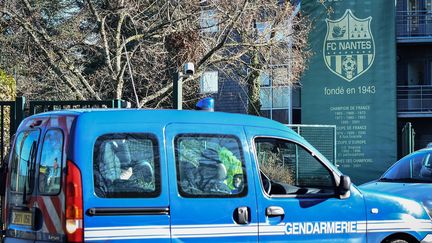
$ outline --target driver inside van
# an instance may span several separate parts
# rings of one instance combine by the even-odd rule
[[[128,180],[132,175],[132,168],[130,165],[130,156],[128,147],[125,140],[114,140],[106,142],[102,145],[101,155],[101,159],[99,165],[99,171],[103,176],[103,178],[111,183],[118,179],[123,180]]]
[[[96,170],[95,178],[97,186],[96,189],[100,195],[106,195],[106,193],[128,192],[145,191],[151,191],[155,189],[154,180],[154,174],[153,167],[150,163],[143,159],[132,160],[131,155],[130,146],[128,140],[124,139],[115,139],[102,142],[100,147],[99,156],[96,161],[98,161],[98,165]]]
[[[225,182],[227,175],[227,170],[225,166],[219,158],[217,151],[212,149],[206,149],[201,153],[201,157],[199,161],[198,169],[198,173],[200,177],[198,184],[199,189],[206,193],[217,193],[230,194],[231,191]]]

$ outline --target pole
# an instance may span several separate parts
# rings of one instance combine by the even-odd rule
[[[183,100],[182,95],[182,91],[183,73],[181,72],[177,72],[179,73],[174,74],[173,81],[173,109],[182,110],[182,102]]]

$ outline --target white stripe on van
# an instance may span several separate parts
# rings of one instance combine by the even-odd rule
[[[109,237],[130,236],[159,236],[168,235],[170,234],[169,229],[154,228],[151,228],[147,229],[124,229],[120,230],[100,231],[86,231],[85,234],[86,237]]]
[[[135,239],[151,239],[166,238],[170,238],[170,226],[126,226],[124,227],[99,227],[85,228],[84,234],[85,240],[91,241],[100,240],[112,240]]]
[[[190,228],[192,227],[174,226],[172,228],[172,233],[173,237],[193,237],[197,235],[203,235],[201,234],[210,235],[246,235],[257,234],[258,227],[253,225],[245,226],[237,226],[231,225],[227,227],[226,225],[220,226],[222,225],[215,225],[212,227],[196,227]],[[199,228],[199,231],[196,229]]]
[[[170,229],[170,227],[165,225],[161,225],[159,226],[124,226],[106,227],[95,227],[85,228],[85,232],[89,231],[96,231],[113,230],[117,230],[134,229],[138,229],[136,230],[143,229]]]
[[[50,122],[50,126],[53,127],[58,127],[59,125],[58,118],[56,117],[51,117]]]
[[[286,235],[286,224],[271,225],[264,223],[259,226],[259,232],[257,232],[258,224],[254,223],[249,225],[219,224],[191,225],[174,225],[171,229],[172,238],[204,238],[227,237],[253,236],[258,234],[262,236],[281,235]],[[94,227],[85,229],[85,240],[92,241],[101,240],[145,239],[170,238],[170,226],[126,226],[124,227]],[[432,223],[428,220],[420,220],[414,219],[412,220],[377,220],[368,222],[364,221],[353,221],[357,227],[355,233],[397,232],[410,231],[432,231]]]
[[[48,232],[48,229],[44,220],[43,221],[41,230],[44,232]],[[39,203],[36,201],[35,201],[33,206],[36,208],[40,208]]]
[[[66,121],[68,132],[69,134],[71,129],[71,128],[73,120],[74,120],[74,117],[68,116],[66,117]]]
[[[47,212],[46,212],[51,219],[55,227],[57,233],[62,232],[62,227],[59,215],[58,215],[54,205],[53,204],[50,197],[43,196],[42,199],[44,203],[46,208],[47,208]]]

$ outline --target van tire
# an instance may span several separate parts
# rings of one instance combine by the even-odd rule
[[[385,240],[384,243],[409,243],[409,242],[403,239],[388,239],[390,240]]]

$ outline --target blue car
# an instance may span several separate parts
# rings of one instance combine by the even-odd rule
[[[432,213],[432,148],[428,147],[409,154],[397,162],[376,181],[369,182],[359,187],[365,190],[371,190],[395,195],[410,198],[422,203],[428,209],[429,213]]]

